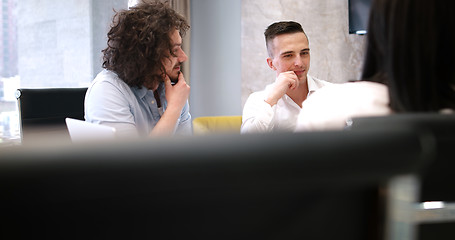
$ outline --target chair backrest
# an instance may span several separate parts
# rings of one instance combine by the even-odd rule
[[[205,116],[203,117],[198,117],[193,120],[193,133],[196,135],[218,134],[235,133],[240,133],[240,129],[242,122],[242,116]]]
[[[455,114],[417,113],[419,114],[398,114],[382,117],[376,117],[354,118],[350,127],[352,130],[369,129],[413,129],[423,131],[428,131],[434,134],[437,146],[437,161],[432,162],[425,170],[422,174],[422,186],[420,192],[420,201],[437,201],[441,200],[448,201],[455,201],[455,191],[447,191],[447,186],[455,190],[455,177],[452,177],[455,166],[455,151],[453,150],[455,145]]]
[[[406,238],[399,236],[394,239],[455,239],[455,176],[453,172],[455,168],[455,114],[419,113],[407,114],[398,114],[382,117],[353,118],[350,128],[353,130],[368,129],[400,130],[405,129],[412,129],[416,131],[423,131],[430,132],[434,137],[437,151],[435,160],[425,167],[421,173],[415,193],[415,197],[409,200],[412,218],[406,223],[410,223],[410,233],[415,232],[417,236],[413,236]],[[438,201],[445,202],[445,207],[440,207],[437,209],[425,209],[421,207],[424,202],[429,202],[431,201]],[[402,233],[405,225],[402,221],[400,230]],[[404,186],[405,190],[411,188]],[[403,192],[403,188],[399,191]]]
[[[84,100],[87,88],[31,88],[29,89],[23,88],[17,90],[16,97],[18,101],[21,135],[22,143],[38,141],[58,137],[64,140],[69,140],[69,135],[66,127],[65,118],[84,119]]]
[[[226,135],[162,139],[152,139],[145,141],[103,143],[69,147],[23,148],[0,151],[0,213],[0,236],[28,239],[32,236],[44,236],[48,239],[72,238],[76,239],[88,236],[106,239],[179,239],[193,237],[200,239],[233,239],[237,238],[258,239],[379,239],[380,223],[376,188],[393,176],[418,171],[427,159],[426,138],[416,133],[408,131],[342,131],[338,132]]]

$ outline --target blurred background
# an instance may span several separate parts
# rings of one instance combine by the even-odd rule
[[[267,55],[263,33],[266,27],[275,21],[293,20],[301,23],[309,38],[311,51],[311,67],[309,73],[315,77],[333,82],[343,82],[359,78],[364,49],[365,35],[349,34],[349,23],[348,0],[280,0],[174,0],[169,3],[189,19],[191,26],[190,33],[184,39],[184,49],[190,57],[184,68],[185,77],[191,86],[190,106],[193,117],[206,116],[241,115],[243,105],[250,93],[260,90],[275,80],[275,74],[266,64]],[[0,77],[0,141],[19,139],[19,121],[15,91],[20,88],[69,87],[87,87],[101,69],[101,51],[106,45],[106,35],[114,10],[127,8],[136,4],[138,0],[68,0],[64,1],[46,0],[1,0],[2,6],[0,13]]]

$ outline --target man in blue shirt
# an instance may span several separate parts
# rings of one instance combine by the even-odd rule
[[[107,48],[103,50],[103,70],[96,77],[87,91],[85,102],[85,119],[89,122],[115,127],[118,137],[143,137],[160,135],[191,134],[192,130],[188,101],[190,90],[181,71],[181,64],[188,59],[182,48],[182,37],[189,28],[187,21],[166,4],[158,1],[153,3],[141,3],[130,9],[117,12],[113,19],[112,27],[108,33]]]

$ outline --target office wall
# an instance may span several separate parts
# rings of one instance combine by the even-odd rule
[[[191,0],[191,54],[190,58],[191,80],[191,88],[190,103],[191,113],[193,117],[203,116],[232,115],[241,115],[241,34],[241,0]]]
[[[291,20],[301,23],[309,38],[311,55],[311,63],[309,74],[318,78],[334,82],[344,82],[359,77],[363,60],[365,36],[353,35],[348,35],[348,0],[253,0],[242,0],[241,42],[242,52],[241,56],[242,78],[242,107],[250,93],[260,90],[275,80],[275,73],[268,66],[266,62],[267,55],[263,33],[267,26],[276,21]]]

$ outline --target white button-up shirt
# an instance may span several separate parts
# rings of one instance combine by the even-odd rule
[[[301,110],[298,104],[293,101],[286,93],[274,106],[270,106],[265,100],[269,92],[272,88],[273,84],[266,86],[265,90],[253,93],[249,97],[244,105],[242,119],[241,133],[267,132],[278,131],[294,131],[296,124],[297,118]],[[309,95],[320,88],[331,83],[307,75],[307,80]]]

